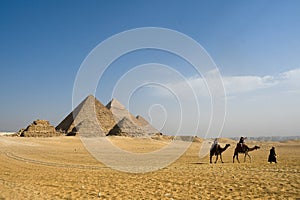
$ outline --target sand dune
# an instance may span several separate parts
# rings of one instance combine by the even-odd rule
[[[86,150],[78,137],[32,138],[0,137],[0,199],[293,199],[300,198],[300,142],[260,142],[250,141],[249,145],[260,145],[261,149],[250,153],[252,157],[252,163],[232,163],[232,158],[235,141],[224,139],[220,140],[222,146],[227,143],[234,144],[222,154],[224,163],[210,164],[208,156],[200,159],[198,155],[202,142],[193,142],[189,149],[174,163],[160,170],[141,174],[126,173],[113,170],[94,159]],[[112,143],[127,151],[138,152],[150,152],[158,149],[168,144],[168,139],[150,139],[132,138],[110,137]],[[278,156],[278,164],[272,164],[266,163],[270,146],[275,146]]]

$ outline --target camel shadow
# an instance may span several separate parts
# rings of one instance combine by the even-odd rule
[[[193,164],[199,165],[206,164],[210,164],[206,162],[196,162],[194,163],[190,163]]]
[[[199,165],[212,164],[226,164],[227,163],[227,164],[231,162],[215,163],[203,162],[196,162],[194,163],[190,163],[192,164]]]

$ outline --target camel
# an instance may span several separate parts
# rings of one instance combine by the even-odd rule
[[[240,143],[238,143],[235,149],[233,157],[233,162],[234,164],[235,156],[238,162],[239,163],[240,163],[238,158],[238,154],[240,153],[244,153],[245,154],[244,161],[245,163],[246,161],[246,156],[248,156],[250,160],[250,164],[251,162],[251,156],[247,153],[254,150],[260,149],[260,147],[259,146],[255,146],[251,148],[250,148],[246,145],[244,143],[242,147]]]
[[[223,164],[222,155],[222,154],[230,145],[231,144],[226,144],[226,145],[223,149],[219,144],[216,146],[212,149],[211,148],[210,155],[210,163],[212,163],[212,158],[215,154],[216,158],[215,163],[217,162],[218,158],[219,154],[220,155],[220,159]]]

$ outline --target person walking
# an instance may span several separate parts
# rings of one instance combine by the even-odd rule
[[[270,164],[273,162],[277,163],[276,154],[274,145],[270,150],[270,153],[268,158],[268,162],[270,162]]]

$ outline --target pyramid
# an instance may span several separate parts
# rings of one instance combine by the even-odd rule
[[[117,124],[119,122],[125,117],[129,119],[134,123],[138,123],[138,122],[135,116],[130,113],[126,108],[125,106],[120,103],[117,99],[112,99],[106,106],[112,113],[114,118]]]
[[[71,134],[75,132],[89,136],[91,135],[104,136],[114,127],[116,123],[115,123],[113,115],[102,103],[93,96],[90,95],[85,99],[56,127],[56,131],[61,131],[68,135],[73,135]]]
[[[40,119],[33,121],[33,123],[26,127],[28,128],[24,129],[21,129],[19,132],[20,136],[23,137],[48,137],[59,136],[62,134],[55,130],[54,126],[53,126],[48,122],[50,121],[42,120],[38,120]]]
[[[139,124],[139,125],[144,126],[148,125],[150,123],[142,117],[143,116],[137,115],[136,118]]]
[[[144,131],[148,134],[153,134],[160,133],[157,129],[152,126],[148,121],[141,116],[137,115],[136,118],[139,126],[143,127]]]
[[[126,117],[123,118],[123,119],[118,122],[108,134],[110,136],[116,135],[121,136],[130,136],[132,137],[145,136],[145,134],[143,128],[134,123],[130,118]]]
[[[118,100],[114,99],[112,99],[106,106],[112,113],[117,124],[114,127],[109,133],[108,135],[117,135],[138,136],[146,136],[156,134],[160,132],[157,130],[148,122],[143,117],[139,116],[136,117],[129,112],[124,105],[121,104]]]

